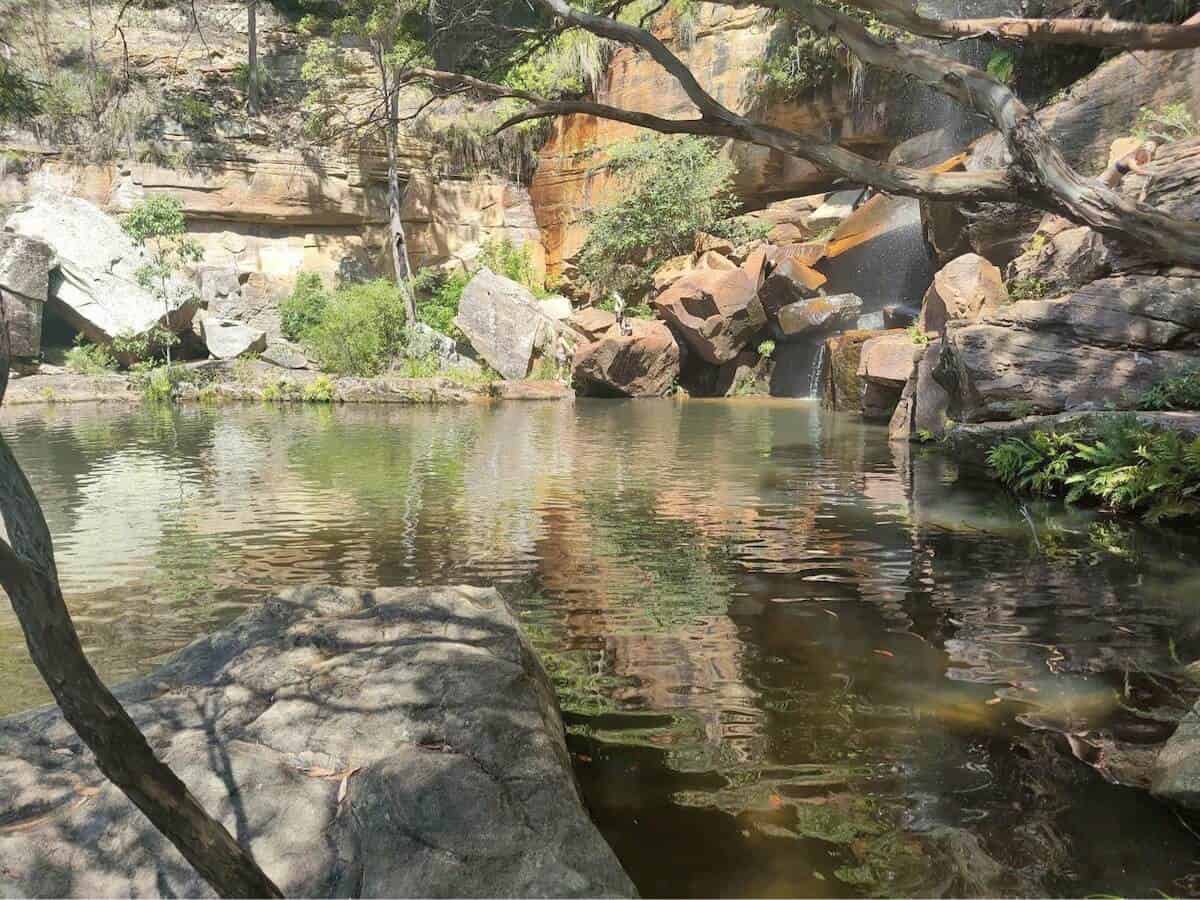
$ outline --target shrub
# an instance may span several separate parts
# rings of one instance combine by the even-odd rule
[[[304,388],[302,394],[305,402],[314,403],[333,403],[336,388],[328,375],[321,374]]]
[[[118,363],[106,347],[84,342],[81,337],[77,337],[75,345],[67,351],[65,359],[66,365],[69,370],[77,374],[84,375],[104,374],[116,371]]]
[[[1010,280],[1007,287],[1011,301],[1043,299],[1049,293],[1049,286],[1040,278],[1032,276]]]
[[[665,260],[692,250],[695,233],[708,230],[729,217],[737,205],[732,193],[733,164],[719,153],[716,142],[692,136],[675,137],[655,136],[619,144],[610,151],[609,169],[624,181],[621,197],[615,203],[592,212],[585,218],[590,229],[579,256],[578,266],[583,280],[596,295],[606,295],[613,290],[636,297],[645,293],[651,287],[651,275]]]
[[[328,301],[318,323],[305,332],[305,345],[324,371],[369,376],[379,374],[403,348],[406,320],[404,299],[400,288],[384,278],[370,282],[341,288]]]
[[[1164,379],[1151,386],[1138,401],[1137,408],[1145,410],[1200,410],[1200,368],[1195,368]]]
[[[914,345],[921,346],[927,346],[931,341],[931,336],[920,327],[916,322],[907,327],[907,334]]]
[[[295,341],[300,341],[310,329],[319,324],[329,302],[330,296],[318,274],[309,272],[302,272],[298,276],[292,293],[280,303],[281,330],[286,338]]]
[[[492,239],[484,243],[478,259],[478,264],[521,284],[533,291],[536,295],[544,293],[544,285],[536,270],[529,245],[524,243],[518,244],[506,237]]]
[[[768,359],[772,357],[776,349],[776,345],[775,341],[769,339],[760,343],[757,349],[758,355],[763,359]]]
[[[114,353],[119,357],[131,360],[131,365],[149,361],[159,352],[166,348],[175,346],[181,342],[178,335],[162,327],[155,327],[148,332],[136,335],[131,332],[123,332],[114,336],[111,346]]]
[[[1033,432],[1027,439],[1011,438],[993,447],[987,457],[994,474],[1011,489],[1045,495],[1064,494],[1068,503],[1091,500],[1115,511],[1137,513],[1149,522],[1200,515],[1200,438],[1189,440],[1172,431],[1156,431],[1140,424],[1134,416],[1122,416],[1104,423],[1093,436],[1078,432]]]
[[[457,339],[462,335],[454,322],[464,290],[471,277],[462,271],[452,273],[436,269],[428,268],[420,271],[414,278],[413,289],[416,294],[417,319],[439,332]]]
[[[1132,133],[1138,138],[1153,140],[1160,144],[1188,138],[1200,133],[1199,128],[1183,101],[1164,105],[1160,110],[1142,108]]]

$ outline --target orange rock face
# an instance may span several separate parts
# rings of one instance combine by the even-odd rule
[[[759,11],[699,4],[693,38],[685,48],[677,38],[671,20],[662,25],[659,36],[687,63],[705,88],[724,104],[740,112],[751,112],[771,124],[826,135],[836,131],[844,145],[868,152],[888,142],[882,104],[850,103],[847,83],[840,82],[827,92],[793,103],[764,105],[752,96],[753,63],[764,56],[774,27]],[[587,237],[581,215],[615,197],[620,185],[600,166],[604,160],[602,149],[642,133],[632,126],[579,115],[557,120],[551,137],[543,149],[531,190],[538,223],[542,229],[550,274],[557,275]],[[667,117],[687,118],[699,115],[676,82],[647,55],[625,47],[616,54],[597,93],[599,102]],[[737,168],[735,182],[738,195],[752,203],[814,191],[826,186],[827,176],[807,162],[756,146],[735,144],[730,151]]]

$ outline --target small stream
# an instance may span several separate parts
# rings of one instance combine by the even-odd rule
[[[1114,738],[1133,748],[1161,741],[1194,695],[1183,666],[1200,656],[1200,536],[1146,530],[1052,504],[1030,504],[1027,519],[1009,496],[936,455],[887,444],[885,431],[822,412],[807,401],[618,401],[413,408],[9,408],[0,421],[42,500],[56,540],[62,584],[89,653],[106,679],[127,679],[286,584],[325,582],[366,586],[467,582],[498,585],[520,613],[558,688],[580,781],[594,817],[645,896],[861,896],[877,894],[1184,895],[1200,890],[1200,840],[1174,812],[1077,757],[1079,742]],[[0,714],[47,702],[7,605],[0,609]]]

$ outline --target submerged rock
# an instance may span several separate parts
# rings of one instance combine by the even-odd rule
[[[464,289],[455,321],[474,349],[490,366],[507,379],[520,379],[527,376],[536,353],[554,347],[557,325],[541,308],[531,292],[520,284],[483,267]]]
[[[288,590],[219,631],[186,647],[148,677],[123,686],[116,693],[154,746],[202,803],[236,835],[287,896],[633,896],[633,885],[583,809],[563,739],[563,728],[551,685],[511,611],[494,590],[470,587],[358,590],[321,587]],[[104,778],[55,707],[0,720],[0,892],[7,896],[212,896],[212,891],[137,809]]]
[[[757,283],[745,269],[738,268],[728,271],[698,270],[682,278],[652,302],[661,316],[681,334],[693,350],[707,362],[719,365],[733,360],[747,343],[766,323],[766,317],[757,295]]]
[[[177,278],[169,282],[166,304],[138,283],[137,272],[150,261],[144,251],[137,247],[115,219],[84,200],[60,195],[47,195],[37,198],[11,215],[5,225],[6,230],[45,242],[58,258],[58,276],[52,276],[47,304],[59,316],[94,343],[108,343],[118,335],[142,335],[159,325],[177,333],[189,327],[198,307],[198,297],[191,285]]]
[[[43,311],[48,296],[49,274],[54,264],[54,253],[46,243],[18,235],[0,232],[0,297],[4,302],[4,312],[9,332],[10,352],[15,357],[35,357],[40,354]]]
[[[634,319],[629,321],[631,334],[625,335],[613,328],[597,341],[580,346],[576,352],[573,364],[573,378],[583,393],[618,395],[633,397],[658,397],[670,393],[680,375],[681,352],[674,335],[663,322]]]

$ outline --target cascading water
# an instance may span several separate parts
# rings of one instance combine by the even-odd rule
[[[919,201],[911,198],[886,198],[884,213],[871,223],[872,238],[835,257],[823,259],[816,267],[829,279],[824,289],[827,294],[856,293],[863,301],[862,314],[852,328],[882,328],[884,306],[896,304],[917,309],[937,269],[923,235]],[[944,132],[947,145],[963,147],[987,130],[987,123],[953,101],[922,86],[908,84],[889,97],[890,129],[902,140],[939,129]],[[825,335],[806,335],[791,343],[779,342],[772,392],[778,395],[819,397],[821,393]],[[922,0],[919,10],[926,16],[941,18],[979,17],[1020,13],[1015,0]],[[926,41],[928,49],[979,67],[986,66],[990,46],[980,41],[960,41],[941,45]],[[864,68],[856,61],[851,64],[850,104],[859,105],[879,99],[865,95]]]

